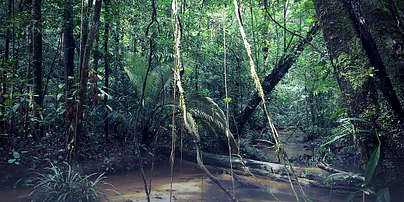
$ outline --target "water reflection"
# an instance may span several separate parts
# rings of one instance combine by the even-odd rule
[[[216,185],[209,180],[196,164],[184,161],[175,165],[175,169],[172,188],[173,201],[206,201],[210,202],[223,201],[230,201],[226,194]],[[248,186],[235,182],[234,191],[239,201],[253,202],[268,201],[297,201],[288,183],[275,181],[268,178],[262,177],[257,178],[241,176],[242,179],[257,185],[258,186]],[[119,202],[138,201],[146,201],[146,196],[144,192],[143,182],[139,172],[130,172],[125,174],[109,176],[105,181],[114,185],[117,192],[111,191],[111,186],[104,184],[98,188],[104,189],[110,200]],[[152,201],[169,201],[170,191],[171,190],[169,168],[168,163],[162,163],[161,166],[156,168],[153,175],[151,197]],[[311,187],[304,187],[306,194],[314,201],[343,201],[344,198],[328,191]],[[6,190],[0,191],[0,201],[11,202],[18,202],[29,201],[27,197],[30,189],[18,189],[16,190]],[[232,184],[231,177],[226,174],[216,174],[226,187],[231,190]]]

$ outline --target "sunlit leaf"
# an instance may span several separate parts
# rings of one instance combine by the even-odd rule
[[[325,147],[324,146],[332,143],[350,134],[347,134],[349,133],[337,136],[334,136],[332,139],[325,143],[321,145],[321,147]]]
[[[313,22],[314,21],[313,18],[309,18],[305,19],[305,22],[308,23],[308,24]]]

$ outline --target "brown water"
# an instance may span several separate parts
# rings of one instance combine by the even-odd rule
[[[230,201],[227,195],[202,172],[196,164],[183,161],[182,166],[178,163],[175,170],[172,188],[173,201],[209,201],[213,202],[220,201]],[[297,201],[288,183],[280,182],[263,177],[256,178],[243,176],[242,178],[259,186],[244,186],[236,182],[234,190],[239,201],[253,202],[268,201]],[[106,180],[109,183],[114,184],[117,190],[121,194],[117,194],[111,191],[106,192],[110,199],[114,201],[123,202],[130,200],[135,201],[146,201],[146,196],[144,192],[143,184],[139,173],[132,172],[123,175],[113,176]],[[168,167],[161,167],[156,170],[153,177],[151,197],[152,201],[169,201],[170,189],[170,176]],[[331,193],[327,190],[323,190],[315,188],[305,188],[306,193],[313,201],[332,201],[345,201],[340,196],[337,200],[336,194]],[[232,184],[230,175],[225,174],[217,174],[216,176],[227,188],[231,190]],[[102,187],[107,189],[107,186]]]
[[[230,201],[229,199],[219,187],[211,182],[196,164],[184,161],[182,164],[176,163],[172,188],[173,201],[209,201],[213,202],[220,201]],[[257,178],[251,177],[242,177],[242,178],[259,186],[244,186],[236,182],[234,190],[239,201],[253,202],[268,201],[296,201],[289,184],[282,182],[274,181],[270,179],[262,177]],[[109,176],[105,181],[114,185],[116,190],[119,194],[113,191],[109,190],[111,187],[107,185],[101,185],[100,187],[108,196],[110,200],[120,202],[125,202],[129,200],[136,201],[146,201],[143,184],[139,172],[130,172],[125,174]],[[169,201],[170,191],[170,177],[168,164],[156,168],[153,176],[151,197],[152,201]],[[344,197],[336,197],[336,195],[328,191],[311,187],[305,189],[306,194],[314,201],[344,201]],[[0,191],[0,202],[21,202],[28,201],[27,196],[29,189],[19,189],[15,190],[6,190]],[[225,186],[231,190],[232,184],[230,175],[224,174],[217,174],[216,176],[223,182]]]

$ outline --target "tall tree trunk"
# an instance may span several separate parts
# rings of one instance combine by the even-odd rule
[[[63,37],[64,62],[64,69],[65,91],[65,101],[66,105],[65,120],[65,124],[68,128],[66,131],[66,144],[70,141],[72,131],[70,128],[71,124],[74,114],[74,105],[73,101],[74,99],[72,93],[73,91],[72,86],[74,74],[74,53],[75,43],[73,35],[73,4],[72,0],[65,0],[64,5],[64,14]]]
[[[278,64],[269,75],[264,78],[263,86],[264,94],[269,94],[283,77],[287,73],[290,68],[296,61],[304,49],[308,42],[312,41],[314,35],[317,31],[319,27],[316,23],[307,34],[306,38],[300,40],[300,41],[291,53],[283,56],[277,64]],[[237,118],[237,120],[239,131],[241,131],[243,127],[257,107],[261,101],[261,99],[258,94],[258,92],[255,92],[248,104]]]
[[[93,51],[93,74],[90,73],[92,79],[92,83],[90,84],[90,88],[91,88],[93,93],[93,97],[91,100],[92,107],[94,107],[99,104],[99,100],[98,93],[99,93],[98,88],[98,69],[99,61],[101,58],[101,53],[99,47],[99,34],[97,33],[96,35],[94,48]]]
[[[7,26],[5,36],[5,44],[4,53],[4,57],[3,66],[4,64],[6,68],[10,65],[7,65],[8,61],[9,62],[10,51],[10,47],[11,31],[10,33],[11,25],[11,16],[13,0],[8,0],[7,14],[7,18],[8,22],[6,24]],[[2,89],[3,93],[6,93],[6,75],[3,73],[7,72],[7,70],[3,70],[2,77]]]
[[[110,24],[109,21],[110,14],[109,11],[109,4],[110,4],[109,0],[104,0],[105,4],[106,21],[105,25],[104,34],[105,39],[104,44],[104,58],[105,78],[105,84],[104,89],[105,93],[109,92],[109,75],[110,71],[109,60],[109,52],[108,54],[109,49],[108,45]],[[107,103],[108,99],[108,95],[106,94],[104,97],[105,112],[104,117],[104,131],[105,139],[107,142],[109,141],[108,136],[109,128],[108,112]]]
[[[35,119],[34,128],[34,134],[36,138],[41,137],[43,132],[41,128],[42,128],[40,122],[42,114],[42,105],[43,101],[42,88],[42,34],[41,11],[41,0],[32,0],[32,9],[31,13],[33,22],[32,33],[32,56],[33,78],[34,76],[33,82],[34,104],[34,115]]]
[[[399,13],[400,11],[404,12],[404,3],[399,4],[397,0],[381,0],[376,4],[373,0],[362,0],[361,3],[363,15],[367,20],[368,24],[368,32],[370,31],[374,43],[373,47],[368,47],[372,50],[371,52],[367,51],[367,55],[377,53],[373,50],[378,50],[379,56],[373,56],[372,60],[378,58],[380,62],[374,61],[370,63],[376,68],[383,68],[382,70],[376,71],[378,77],[382,76],[381,73],[385,72],[384,78],[388,79],[379,78],[381,87],[391,88],[395,91],[392,92],[386,89],[382,92],[387,96],[386,99],[392,107],[394,111],[404,117],[403,111],[404,101],[404,73],[403,69],[404,65],[404,53],[403,49],[404,45],[404,37],[403,22],[404,13]],[[389,82],[386,80],[390,80],[391,84],[381,82]],[[363,39],[365,35],[361,34]]]
[[[356,129],[356,145],[360,154],[363,167],[365,167],[370,158],[371,154],[377,147],[380,138],[381,149],[379,162],[372,183],[379,187],[389,187],[393,194],[397,196],[402,193],[397,192],[399,185],[403,186],[404,180],[404,176],[402,172],[404,169],[404,133],[402,123],[400,124],[398,120],[403,118],[395,111],[398,106],[392,106],[390,98],[395,92],[391,85],[385,83],[389,78],[385,75],[381,75],[382,71],[389,75],[392,67],[388,63],[384,70],[382,66],[383,62],[379,61],[375,62],[380,56],[374,55],[371,59],[372,54],[389,54],[382,52],[377,53],[377,48],[369,49],[369,43],[374,43],[374,40],[368,40],[373,36],[364,32],[370,31],[359,27],[368,23],[367,19],[360,14],[360,16],[350,15],[353,1],[335,0],[313,0],[322,28],[324,37],[331,59],[337,79],[345,101],[347,111],[350,117],[363,119],[363,121],[352,121]],[[386,18],[374,20],[389,24],[390,19]],[[361,13],[360,3],[356,1],[354,3],[358,6],[355,12]],[[360,17],[359,23],[363,25],[355,24],[356,17]],[[380,71],[373,74],[371,66]],[[383,33],[379,33],[375,38],[383,38]],[[386,95],[386,90],[392,93]]]
[[[0,102],[3,103],[5,99],[4,96],[7,92],[7,86],[6,75],[8,71],[7,68],[9,68],[10,45],[11,34],[10,30],[11,28],[12,14],[13,0],[8,0],[7,13],[7,18],[8,22],[6,23],[7,29],[6,27],[5,40],[4,55],[3,60],[1,64],[2,69],[1,74],[0,98]],[[7,131],[5,131],[7,127],[7,123],[4,116],[5,112],[5,111],[3,104],[0,108],[1,115],[0,116],[0,134],[7,133]]]
[[[84,5],[82,5],[82,10],[81,29],[81,37],[79,53],[79,73],[81,73],[81,70],[83,65],[85,50],[88,37],[89,30],[88,30],[90,18],[90,14],[93,3],[93,0],[88,0],[88,3],[87,8],[84,8]]]
[[[76,125],[74,137],[74,143],[76,147],[76,151],[80,142],[79,140],[82,134],[83,122],[84,106],[86,99],[88,78],[89,62],[93,46],[93,44],[98,28],[100,21],[100,15],[102,0],[96,0],[95,5],[93,20],[93,24],[88,39],[86,43],[81,71],[80,76],[79,100],[77,107],[76,121]]]

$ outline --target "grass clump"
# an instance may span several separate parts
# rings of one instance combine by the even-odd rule
[[[99,201],[102,199],[107,199],[105,194],[97,190],[96,186],[105,179],[104,174],[99,175],[93,180],[89,180],[97,175],[95,173],[88,175],[83,175],[79,172],[66,163],[66,167],[55,166],[52,162],[50,167],[46,168],[48,172],[44,173],[38,173],[38,176],[35,180],[36,184],[30,194],[32,201],[57,202],[90,202]]]

